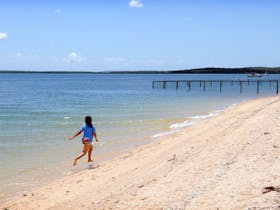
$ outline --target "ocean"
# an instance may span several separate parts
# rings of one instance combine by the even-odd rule
[[[128,150],[161,138],[188,127],[219,114],[226,108],[242,101],[258,97],[275,95],[275,84],[261,84],[259,94],[256,94],[256,84],[244,85],[242,95],[238,85],[224,84],[220,94],[218,85],[206,86],[205,93],[198,84],[191,87],[191,91],[182,83],[177,90],[175,85],[169,85],[164,89],[158,86],[152,89],[152,81],[156,80],[227,79],[248,79],[246,74],[109,74],[84,74],[10,73],[0,73],[0,197],[0,201],[50,182],[60,177],[85,169],[89,167],[86,158],[80,160],[77,167],[72,167],[73,159],[82,151],[81,136],[71,141],[67,139],[77,132],[84,124],[84,116],[89,115],[93,116],[93,124],[95,125],[100,142],[94,144],[93,158],[96,164],[114,157]],[[279,73],[272,75],[267,75],[260,79],[280,79]]]

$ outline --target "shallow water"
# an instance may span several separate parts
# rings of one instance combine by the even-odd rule
[[[72,141],[68,141],[68,137],[72,135],[82,127],[85,114],[93,116],[100,142],[94,146],[94,159],[100,161],[113,156],[127,149],[144,144],[185,127],[188,127],[204,119],[215,115],[228,106],[248,99],[275,94],[275,85],[262,84],[258,96],[256,92],[256,86],[252,84],[243,87],[243,94],[240,94],[238,84],[232,87],[225,83],[221,94],[218,86],[207,86],[204,93],[197,83],[189,92],[185,85],[181,83],[177,91],[174,85],[168,85],[166,89],[159,87],[152,88],[152,80],[179,79],[247,79],[247,75],[236,74],[232,75],[200,74],[202,75],[158,74],[145,75],[137,74],[26,74],[0,74],[0,168],[0,200],[47,182],[61,176],[88,167],[84,158],[76,169],[72,169],[72,159],[81,152],[82,145],[79,137]],[[280,79],[280,75],[267,75],[266,78]]]

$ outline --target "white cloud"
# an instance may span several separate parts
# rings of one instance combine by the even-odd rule
[[[3,40],[8,38],[8,34],[6,33],[0,32],[0,40]]]
[[[129,2],[129,6],[132,7],[136,8],[140,8],[144,6],[142,2],[140,1],[142,0],[132,0]]]
[[[69,53],[69,54],[66,60],[66,61],[72,63],[79,63],[85,60],[82,56],[78,55],[76,52],[73,52]]]
[[[53,12],[57,15],[61,14],[61,10],[59,9],[57,9]]]

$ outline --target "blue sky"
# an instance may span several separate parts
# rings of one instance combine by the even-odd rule
[[[85,70],[95,71],[118,70],[164,70],[209,67],[280,66],[280,1],[264,0],[159,0],[53,0],[46,1],[23,0],[0,0],[0,70]]]

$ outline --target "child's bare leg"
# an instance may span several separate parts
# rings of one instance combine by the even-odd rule
[[[79,156],[74,159],[73,167],[74,166],[76,165],[78,160],[84,156],[85,156],[88,151],[89,147],[89,145],[88,144],[84,144],[84,147],[82,152]]]
[[[93,145],[91,144],[89,145],[88,156],[88,162],[93,162],[93,160],[91,158],[92,151],[93,149]]]

